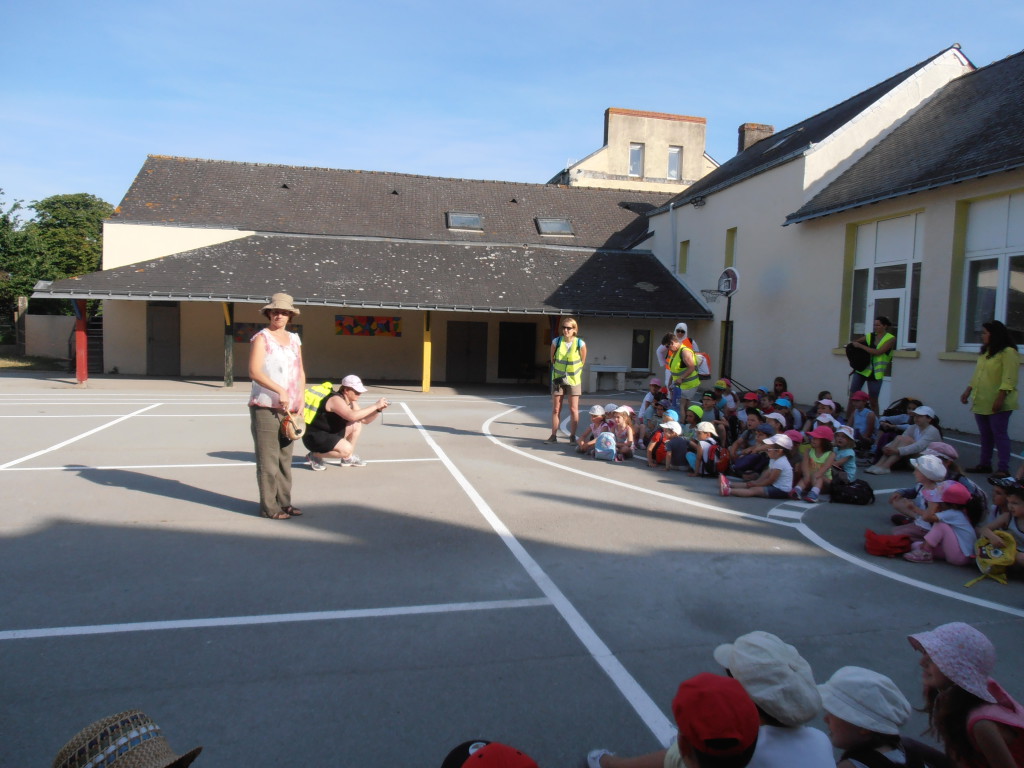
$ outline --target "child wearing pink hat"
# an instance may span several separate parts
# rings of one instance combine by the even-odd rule
[[[974,560],[975,527],[981,523],[981,519],[971,519],[966,507],[971,498],[971,492],[960,482],[949,482],[942,491],[941,501],[938,505],[938,511],[926,508],[920,518],[931,524],[931,528],[920,541],[913,542],[911,551],[904,554],[904,559],[915,563],[930,563],[937,559],[945,560],[954,565],[966,565]]]
[[[956,765],[972,768],[1019,768],[1024,765],[1024,708],[1016,701],[990,676],[995,664],[995,650],[989,638],[973,627],[960,621],[938,626],[933,630],[908,636],[909,643],[921,653],[922,679],[930,728],[942,743],[947,754]]]
[[[822,491],[831,481],[833,464],[835,460],[835,453],[831,450],[835,434],[829,426],[817,426],[806,435],[811,440],[811,447],[803,456],[801,463],[801,479],[793,488],[789,496],[794,499],[800,498],[808,502],[817,502]]]

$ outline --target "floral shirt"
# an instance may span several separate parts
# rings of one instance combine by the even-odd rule
[[[266,351],[263,366],[263,373],[273,381],[286,386],[293,410],[298,411],[303,407],[304,394],[301,390],[302,379],[301,340],[297,334],[289,332],[289,342],[287,346],[280,345],[273,337],[268,329],[264,328],[252,337],[251,344],[265,343]],[[253,380],[249,403],[250,406],[273,408],[280,408],[279,394],[265,388]]]

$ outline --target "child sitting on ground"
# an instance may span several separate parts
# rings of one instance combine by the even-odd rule
[[[764,423],[763,418],[757,408],[747,408],[745,412],[746,416],[746,428],[729,447],[730,461],[735,464],[738,459],[752,452],[757,445],[756,432],[757,427]]]
[[[834,436],[833,430],[825,426],[820,426],[808,433],[811,443],[811,448],[803,457],[801,465],[801,479],[791,492],[790,497],[794,499],[802,498],[805,502],[818,502],[820,493],[827,487],[831,480],[831,470],[835,459],[835,455],[832,450],[832,443]]]
[[[731,482],[724,474],[720,476],[720,490],[722,495],[753,496],[783,499],[788,498],[792,487],[793,469],[787,458],[788,451],[793,447],[792,439],[783,434],[767,438],[769,465],[758,479],[750,482]]]
[[[1005,511],[999,511],[998,502],[995,507],[996,512],[985,525],[980,527],[979,534],[995,546],[1004,546],[1003,542],[995,535],[995,531],[1007,531],[1013,538],[1016,545],[1015,563],[1009,570],[1010,575],[1020,575],[1024,570],[1024,487],[1011,478],[997,478],[993,481],[993,501],[997,502],[997,492],[1005,501]]]
[[[931,455],[909,460],[914,469],[915,487],[894,492],[890,497],[890,504],[896,511],[891,520],[895,525],[892,531],[892,535],[906,535],[913,541],[920,541],[931,528],[931,523],[921,517],[927,509],[933,515],[937,514],[943,491],[948,481],[945,481],[946,470],[939,457]]]
[[[589,409],[590,423],[582,434],[577,440],[576,452],[581,453],[588,453],[592,451],[596,442],[598,435],[607,430],[604,419],[605,415],[605,409],[600,405],[594,405]]]
[[[681,426],[682,430],[681,435],[688,440],[693,440],[696,436],[696,431],[697,425],[703,420],[703,409],[697,405],[690,405],[684,413],[684,420]]]
[[[840,480],[847,482],[852,482],[856,479],[857,465],[857,459],[855,448],[854,428],[849,425],[839,426],[835,433],[835,440],[834,457],[832,470],[833,481]]]
[[[910,703],[891,679],[874,671],[860,667],[847,666],[837,670],[827,682],[818,686],[822,699],[824,718],[832,745],[842,752],[836,768],[862,768],[867,765],[882,768],[904,768],[909,765],[921,765],[914,757],[914,752],[902,743],[899,731],[913,712]]]
[[[668,467],[666,459],[668,442],[679,435],[680,424],[673,420],[669,420],[659,425],[651,435],[646,447],[648,467],[658,467],[667,471]]]
[[[685,458],[691,469],[689,476],[694,477],[710,477],[718,474],[711,451],[717,444],[714,425],[708,422],[701,422],[696,427],[696,438],[689,441],[689,448]]]
[[[932,525],[922,540],[912,542],[911,551],[904,554],[904,560],[917,563],[929,563],[935,560],[945,560],[954,565],[967,565],[974,559],[975,526],[980,521],[969,519],[965,507],[971,499],[971,494],[961,482],[946,482],[937,511],[926,509],[919,517]]]
[[[876,434],[877,420],[876,414],[868,407],[870,398],[866,392],[858,391],[852,394],[850,398],[851,413],[849,415],[849,423],[853,428],[856,445],[855,449],[864,453],[870,452]]]
[[[614,412],[613,431],[615,435],[616,447],[616,461],[633,458],[634,438],[632,424],[633,410],[628,406],[619,406]]]
[[[674,422],[676,429],[675,433],[665,442],[666,454],[663,465],[663,469],[683,470],[689,467],[686,456],[689,445],[689,440],[681,436],[681,428],[676,421]]]

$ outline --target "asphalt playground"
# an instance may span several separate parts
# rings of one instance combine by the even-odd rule
[[[990,636],[1000,655],[996,675],[1018,700],[1024,696],[1024,669],[1016,661],[1024,631],[1024,583],[964,585],[972,569],[872,558],[862,551],[863,530],[889,528],[885,490],[910,484],[908,473],[868,478],[880,498],[870,508],[719,497],[717,483],[649,469],[644,462],[609,464],[578,457],[566,442],[547,444],[550,398],[534,390],[372,387],[367,399],[386,394],[394,404],[359,440],[366,467],[311,472],[296,449],[293,502],[306,514],[283,522],[259,518],[245,384],[98,377],[82,389],[60,375],[4,373],[0,378],[0,476],[3,504],[0,525],[0,766],[48,766],[61,745],[85,724],[123,709],[140,708],[160,724],[176,751],[204,745],[196,766],[387,765],[438,766],[451,746],[476,736],[515,744],[545,768],[572,767],[593,746],[628,754],[656,750],[671,733],[670,701],[681,679],[714,670],[713,647],[754,629],[772,631],[799,648],[822,681],[844,664],[867,666],[891,676],[915,705],[921,702],[917,658],[904,636],[954,619],[970,622]],[[583,403],[639,402],[642,393],[602,393]],[[967,466],[977,457],[971,436],[953,436]],[[919,736],[926,720],[916,713],[906,732]]]

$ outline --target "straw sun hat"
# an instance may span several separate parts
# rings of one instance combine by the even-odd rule
[[[170,747],[157,724],[139,710],[128,710],[100,720],[84,728],[62,747],[53,763],[53,768],[148,768],[184,768],[192,763],[203,747],[197,747],[182,755],[176,754]]]
[[[265,314],[270,310],[275,309],[279,309],[287,311],[294,315],[300,315],[300,310],[294,306],[293,297],[285,293],[276,293],[271,296],[270,302],[261,309],[261,313]]]

